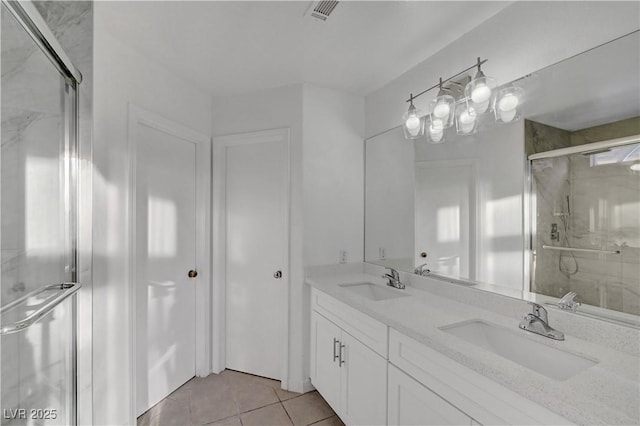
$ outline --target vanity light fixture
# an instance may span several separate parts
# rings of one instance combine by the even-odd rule
[[[479,56],[477,59],[477,71],[475,77],[465,86],[465,95],[470,105],[478,115],[488,111],[491,101],[492,92],[495,88],[495,81],[493,78],[485,76],[481,69],[481,66],[483,62]]]
[[[510,123],[516,121],[520,118],[520,106],[522,102],[524,93],[523,89],[510,84],[501,88],[496,86],[494,79],[485,75],[480,67],[488,61],[478,57],[475,64],[446,79],[440,78],[437,84],[415,95],[410,94],[410,98],[406,101],[410,104],[408,112],[403,115],[402,127],[406,139],[420,139],[426,132],[429,142],[436,143],[442,143],[445,139],[446,129],[452,127],[455,121],[457,133],[461,135],[470,135],[477,132],[481,114],[493,110],[496,122],[503,123]],[[438,95],[429,104],[429,115],[428,119],[414,107],[413,100],[436,88],[439,88]],[[467,75],[464,79],[468,81],[466,85],[453,79],[474,69],[478,68],[473,79]]]
[[[428,137],[429,142],[436,144],[441,143],[445,141],[444,136],[444,129],[443,120],[436,118],[432,118],[429,124],[429,139]]]
[[[470,135],[475,133],[477,128],[477,111],[466,98],[461,100],[456,104],[455,115],[457,133],[461,135]]]
[[[415,139],[419,138],[423,136],[425,131],[425,119],[424,114],[414,106],[413,101],[414,98],[412,94],[410,96],[410,105],[408,111],[404,114],[402,118],[403,122],[402,128],[406,139]]]
[[[437,96],[430,104],[430,113],[432,125],[437,123],[438,128],[442,127],[445,129],[451,127],[453,124],[455,105],[455,99],[453,96],[446,94],[443,88],[443,81],[440,77],[439,84],[439,91]]]
[[[520,117],[519,113],[520,109],[518,108],[521,102],[524,91],[520,88],[512,85],[508,85],[498,91],[494,99],[494,106],[493,106],[496,122],[503,123],[510,123],[519,119]]]

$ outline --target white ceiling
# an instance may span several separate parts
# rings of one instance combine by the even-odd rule
[[[143,1],[139,2],[100,2],[96,4],[96,19],[105,19],[112,35],[215,95],[235,94],[303,82],[365,95],[377,89],[435,53],[462,35],[508,6],[512,2],[458,1],[381,1],[371,2],[341,1],[325,23],[304,15],[311,2],[303,1],[216,2],[212,1]]]

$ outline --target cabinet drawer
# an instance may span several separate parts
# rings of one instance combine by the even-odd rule
[[[514,392],[478,373],[465,367],[442,354],[396,331],[391,328],[389,340],[389,360],[393,364],[477,421],[483,424],[538,425],[562,425],[573,424],[566,419]]]
[[[387,360],[388,352],[388,327],[384,324],[329,296],[315,289],[312,289],[311,309],[320,313]]]

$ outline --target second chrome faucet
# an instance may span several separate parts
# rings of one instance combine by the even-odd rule
[[[532,308],[532,312],[525,315],[518,328],[556,340],[564,340],[564,333],[560,331],[556,330],[549,326],[547,312],[545,308],[538,304],[531,302]]]
[[[384,267],[389,270],[389,273],[385,273],[382,277],[387,279],[387,285],[398,289],[405,289],[405,284],[403,284],[400,280],[398,272],[394,269],[389,267]]]

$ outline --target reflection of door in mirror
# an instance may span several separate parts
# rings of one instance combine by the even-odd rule
[[[430,270],[438,274],[475,280],[475,232],[476,166],[474,160],[460,160],[458,161],[425,161],[416,163],[415,180],[415,240],[414,260],[416,265],[426,262]],[[422,251],[429,255],[425,260],[421,256]]]

